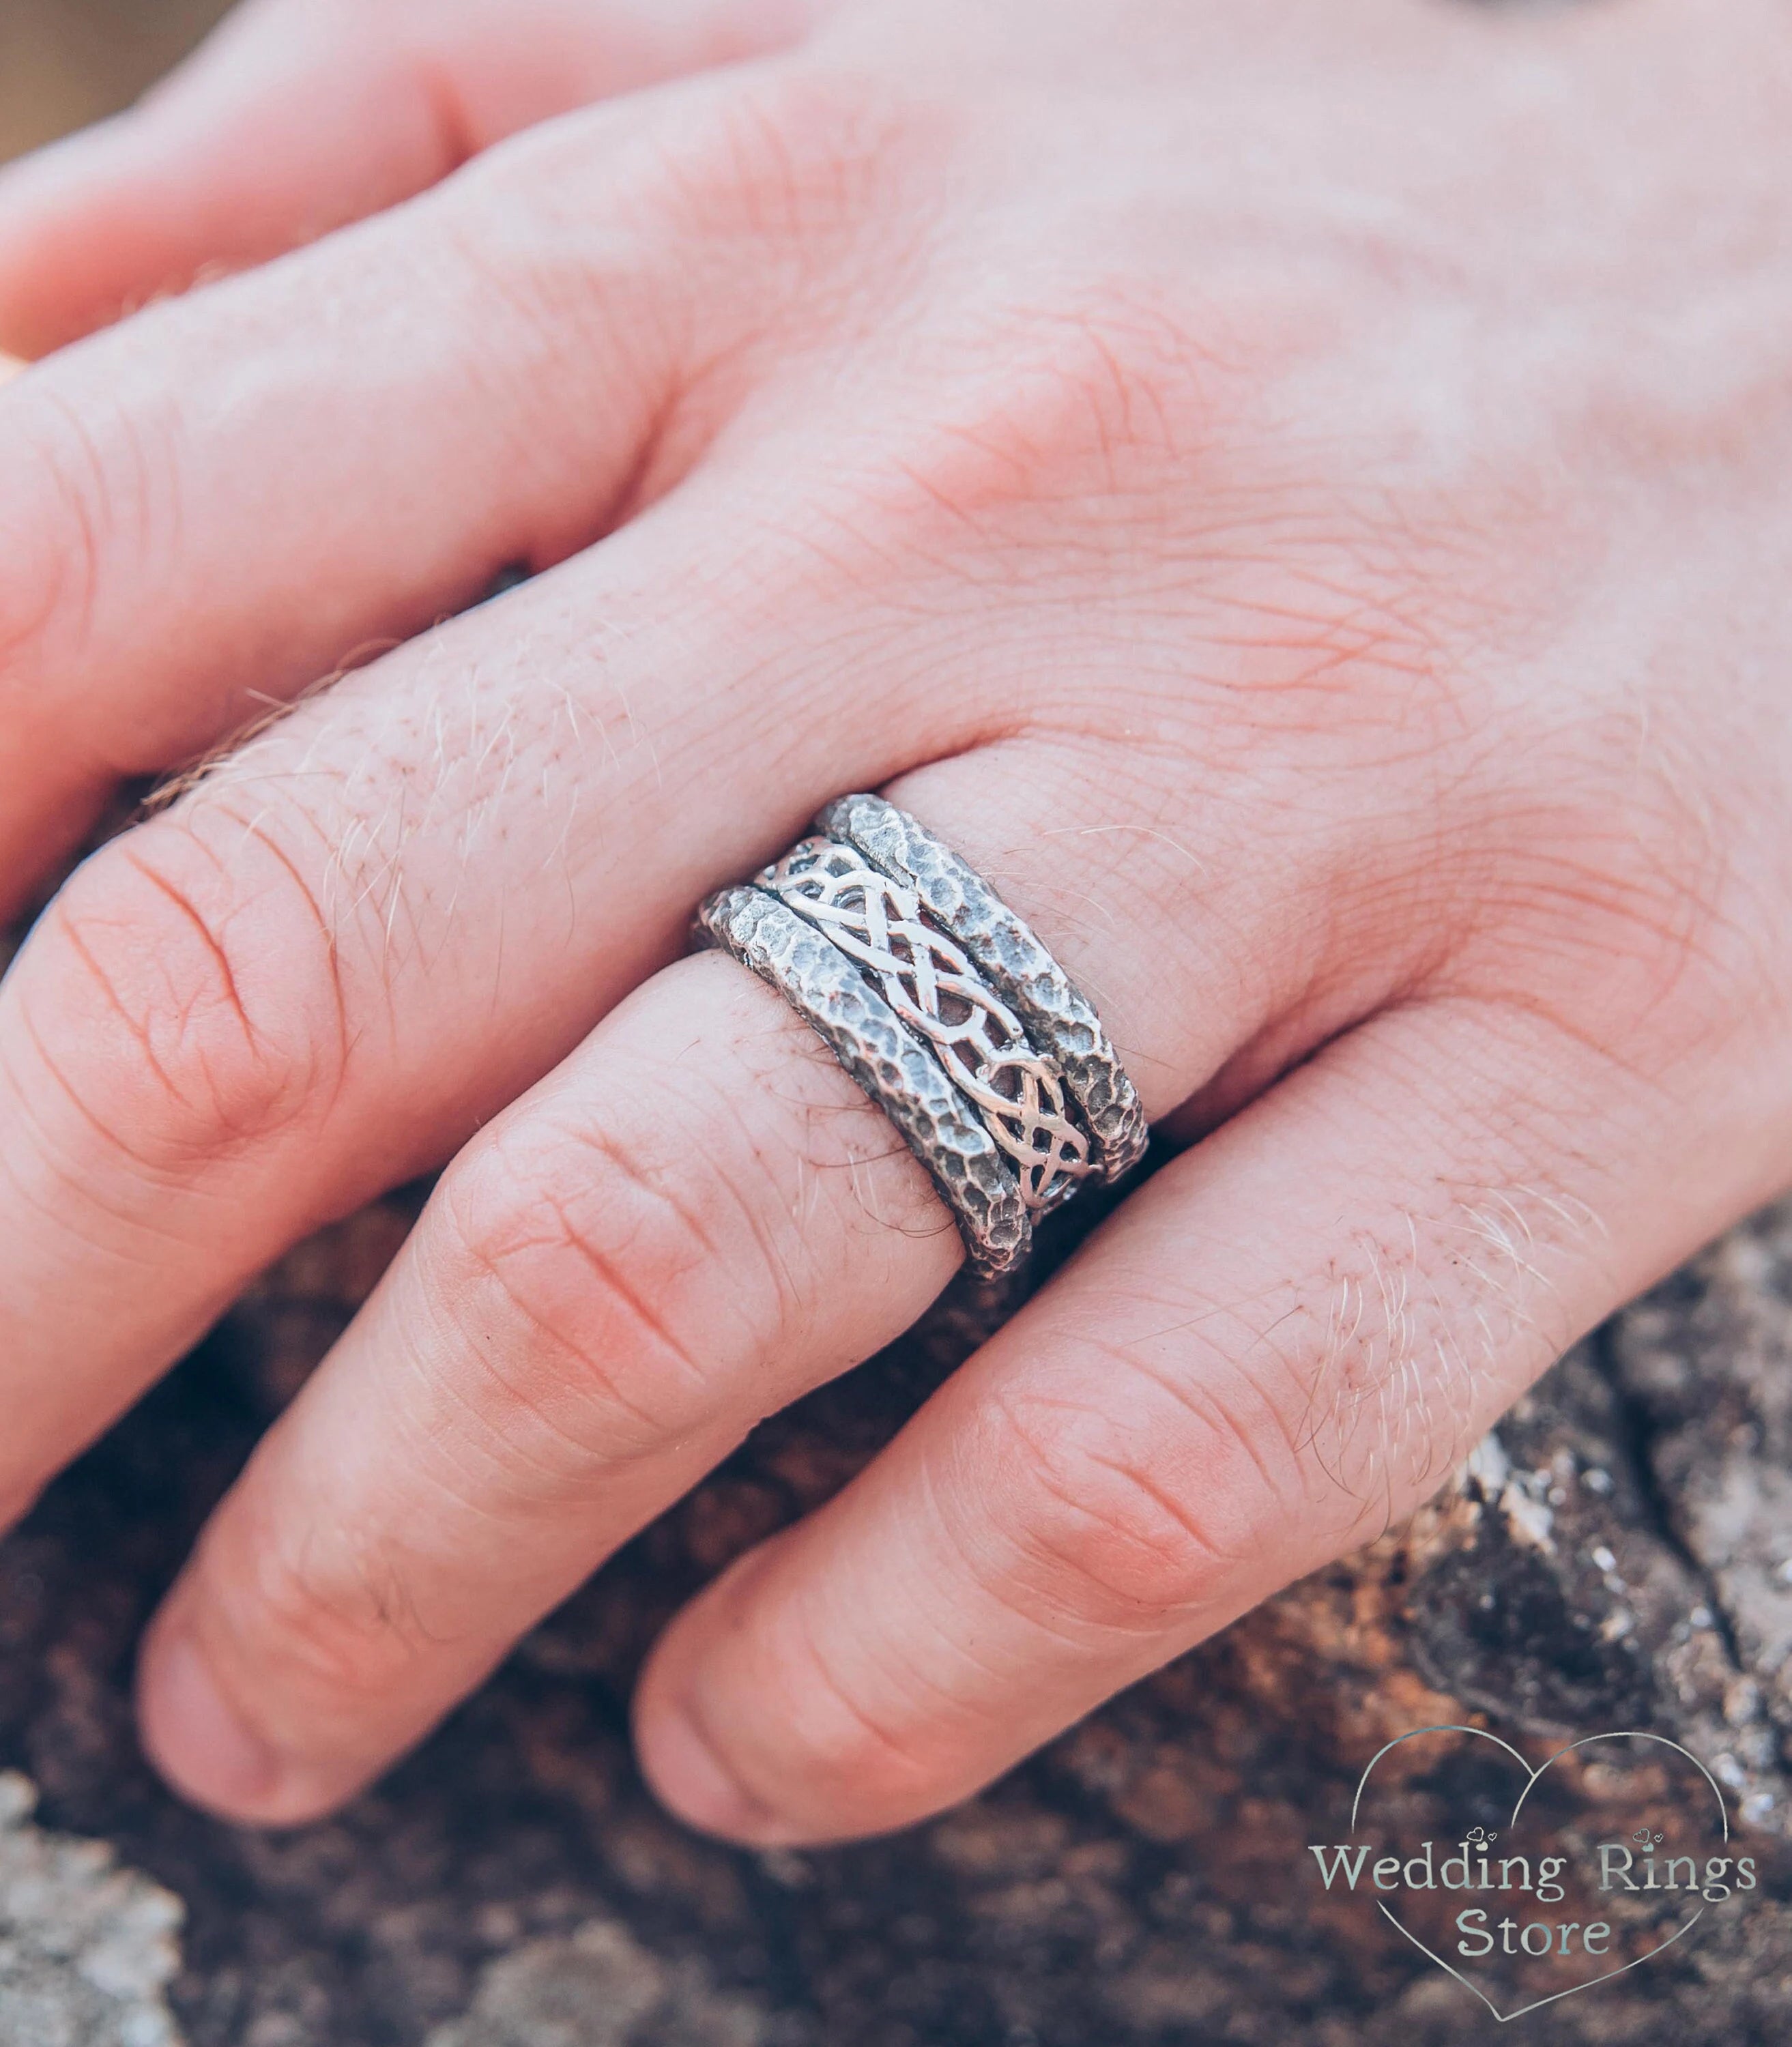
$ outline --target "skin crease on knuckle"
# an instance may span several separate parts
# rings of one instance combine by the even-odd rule
[[[1595,998],[1613,1038],[1632,1036],[1664,1066],[1713,1020],[1709,991],[1735,985],[1705,958],[1723,924],[1746,929],[1759,917],[1745,877],[1714,874],[1694,806],[1677,791],[1672,734],[1649,737],[1620,698],[1614,744],[1589,749],[1573,726],[1605,714],[1573,673],[1579,641],[1609,634],[1610,617],[1586,603],[1577,574],[1614,548],[1608,503],[1597,500],[1598,534],[1555,480],[1564,436],[1612,438],[1608,399],[1577,419],[1559,359],[1517,382],[1497,362],[1522,350],[1477,345],[1473,362],[1521,401],[1504,431],[1514,455],[1490,477],[1437,472],[1451,443],[1419,465],[1391,444],[1360,466],[1373,496],[1327,477],[1335,455],[1314,437],[1308,465],[1266,488],[1302,439],[1283,426],[1271,453],[1256,420],[1268,381],[1285,406],[1311,372],[1288,342],[1249,350],[1256,391],[1194,341],[1203,314],[1188,304],[1148,319],[1116,319],[1124,295],[1100,288],[1074,296],[1108,308],[1105,321],[1052,321],[1017,304],[995,319],[983,350],[991,369],[942,400],[936,381],[906,397],[909,415],[929,408],[931,449],[916,459],[911,433],[895,468],[915,486],[908,505],[843,504],[836,524],[885,554],[893,524],[908,561],[953,579],[1026,577],[1030,593],[1069,606],[1123,605],[1128,654],[1158,626],[1171,644],[1174,697],[1132,684],[1090,691],[1086,661],[1041,664],[1014,715],[1051,726],[1096,703],[1128,739],[1161,733],[1180,768],[1218,756],[1263,786],[1291,741],[1309,802],[1370,800],[1391,816],[1409,807],[1389,771],[1415,764],[1430,798],[1409,805],[1446,857],[1422,916],[1457,965],[1468,938],[1476,985],[1520,977],[1569,1021]],[[1413,365],[1368,368],[1349,352],[1354,415],[1406,431]],[[1483,687],[1488,644],[1522,652],[1527,691]],[[1618,551],[1635,564],[1612,578],[1627,590],[1656,567],[1618,525]],[[1411,924],[1415,905],[1408,878],[1388,892],[1388,914]],[[1619,961],[1634,994],[1615,1005],[1610,968]],[[1645,429],[1633,413],[1620,449],[1624,462]],[[1543,517],[1557,545],[1519,542]],[[1684,776],[1696,793],[1714,773],[1708,759]],[[1200,520],[1185,532],[1163,524],[1166,507]],[[1387,479],[1406,474],[1407,502],[1390,504]],[[864,416],[902,418],[887,392]],[[1386,938],[1357,927],[1351,941],[1372,953]],[[1709,646],[1686,650],[1689,673],[1710,663]],[[1054,673],[1071,683],[1068,703],[1052,702]],[[1236,640],[1208,637],[1230,612]],[[1333,323],[1322,368],[1337,377]],[[1191,676],[1190,641],[1209,658]],[[1709,447],[1682,424],[1700,458]],[[1066,540],[1064,505],[1079,513]],[[1500,583],[1498,602],[1470,598]]]
[[[695,1680],[689,1709],[731,1758],[749,1797],[783,1809],[790,1839],[896,1824],[977,1780],[955,1772],[991,1724],[1015,1727],[1015,1700],[983,1681],[997,1640],[1026,1643],[1039,1683],[1020,1718],[1041,1739],[1053,1723],[1028,1718],[1070,1666],[1105,1670],[1105,1689],[1139,1675],[1256,1603],[1288,1576],[1375,1537],[1431,1490],[1530,1374],[1523,1361],[1559,1351],[1574,1332],[1555,1279],[1610,1248],[1601,1218],[1546,1177],[1554,1112],[1547,1103],[1504,1100],[1506,1060],[1476,1025],[1481,1101],[1457,1110],[1461,1174],[1412,1185],[1381,1222],[1339,1232],[1326,1267],[1275,1277],[1258,1293],[1233,1275],[1264,1271],[1262,1246],[1226,1237],[1224,1210],[1206,1219],[1203,1258],[1186,1271],[1121,1250],[1074,1317],[1046,1321],[957,1402],[952,1424],[935,1429],[900,1542],[918,1554],[890,1590],[902,1607],[921,1597],[950,1623],[966,1669],[962,1691],[902,1668],[872,1617],[812,1583],[755,1608],[746,1594],[779,1548],[757,1551],[722,1588],[722,1639],[753,1638],[751,1654],[732,1653],[726,1690]],[[1435,1039],[1413,1033],[1409,1098],[1450,1099],[1435,1070]],[[1333,1141],[1341,1155],[1360,1142],[1356,1113],[1339,1110]],[[1315,1174],[1329,1186],[1322,1132],[1313,1136]]]
[[[919,137],[907,134],[905,111],[861,82],[784,60],[681,84],[650,114],[625,100],[524,133],[483,156],[452,187],[458,235],[479,268],[498,261],[502,288],[521,294],[525,319],[557,338],[599,319],[611,323],[619,292],[629,308],[619,329],[648,362],[670,358],[683,365],[679,389],[668,393],[643,447],[641,472],[613,516],[638,510],[675,482],[762,377],[765,351],[799,355],[810,334],[830,332],[870,295],[892,296],[905,270],[895,236],[923,207]],[[682,251],[681,270],[702,280],[701,318],[666,273],[666,250]]]
[[[1472,1419],[1552,1305],[1547,1271],[1599,1241],[1597,1218],[1535,1184],[1420,1188],[1382,1231],[1360,1225],[1339,1242],[1329,1267],[1248,1299],[1220,1290],[1171,1294],[1150,1276],[1055,1345],[1049,1371],[1012,1376],[992,1391],[972,1426],[988,1438],[977,1457],[954,1455],[930,1488],[977,1578],[1030,1626],[1085,1641],[1133,1636],[1146,1645],[1195,1640],[1263,1596],[1264,1561],[1295,1527],[1306,1528],[1316,1556],[1370,1542],[1431,1490],[1473,1448]],[[959,1468],[978,1473],[974,1498],[954,1481]],[[1571,1332],[1561,1327],[1546,1338],[1565,1349]],[[1214,1244],[1216,1268],[1233,1262]],[[1483,1159],[1502,1147],[1482,1140]]]
[[[894,1662],[874,1621],[811,1596],[752,1607],[750,1592],[780,1554],[776,1538],[737,1564],[711,1596],[753,1629],[749,1673],[719,1694],[698,1677],[685,1707],[766,1814],[765,1840],[820,1838],[911,1817],[976,1781],[958,1774],[971,1730],[1016,1726],[1015,1701],[983,1681],[990,1644],[1004,1635],[1029,1645],[1047,1693],[1066,1666],[1095,1664],[1116,1687],[1234,1618],[1274,1588],[1291,1530],[1312,1564],[1375,1537],[1468,1452],[1518,1319],[1550,1312],[1527,1283],[1598,1233],[1594,1220],[1535,1186],[1435,1188],[1380,1236],[1360,1231],[1327,1269],[1252,1298],[1166,1290],[1162,1273],[1116,1275],[1107,1306],[1087,1302],[1082,1323],[1041,1338],[938,1438],[914,1512],[931,1531],[892,1596],[951,1613],[968,1680],[961,1688]],[[733,1724],[730,1699],[750,1684],[752,1727],[777,1730],[772,1751]]]
[[[5,493],[6,517],[0,602],[0,687],[4,687],[9,722],[29,714],[45,662],[38,650],[48,642],[56,652],[80,648],[99,578],[100,519],[92,501],[94,463],[91,440],[82,422],[52,413],[36,415],[32,433],[20,428],[15,395],[9,411],[8,470],[36,481],[34,493]],[[6,381],[6,364],[0,358],[0,382]]]
[[[699,1426],[715,1402],[715,1383],[734,1357],[771,1353],[785,1318],[783,1288],[754,1224],[754,1210],[720,1177],[691,1178],[687,1163],[695,1147],[730,1149],[668,1099],[663,1082],[645,1091],[667,1117],[654,1128],[557,1130],[531,1124],[482,1153],[476,1165],[451,1175],[443,1203],[450,1246],[437,1277],[446,1313],[491,1337],[469,1348],[488,1364],[495,1383],[492,1430],[513,1443],[527,1422],[568,1453],[573,1485],[588,1487],[594,1471],[625,1465]],[[531,1382],[521,1384],[506,1373],[506,1357],[528,1363]]]
[[[1786,1083],[1765,1078],[1786,1000],[1784,964],[1763,969],[1754,932],[1792,900],[1785,863],[1709,821],[1714,790],[1771,788],[1787,749],[1750,663],[1786,621],[1753,593],[1788,536],[1759,479],[1783,468],[1792,424],[1767,397],[1792,337],[1792,305],[1733,277],[1735,231],[1676,242],[1671,277],[1647,203],[1607,224],[1620,246],[1585,284],[1522,65],[1464,105],[1461,70],[1533,29],[1444,28],[1411,10],[1410,53],[1388,64],[1380,42],[1408,14],[1381,6],[1360,48],[1330,10],[1296,4],[1287,19],[1348,55],[1344,83],[1262,84],[1260,49],[1240,68],[1198,60],[1250,36],[1221,10],[1131,7],[1086,77],[1055,57],[1072,22],[1003,4],[978,10],[857,9],[806,57],[716,87],[726,121],[642,130],[646,171],[628,191],[707,246],[744,237],[761,267],[730,275],[752,317],[710,451],[721,472],[805,458],[789,552],[815,562],[814,589],[896,621],[881,650],[892,671],[942,656],[942,690],[968,674],[985,737],[1131,764],[1101,785],[1117,826],[1176,819],[1210,873],[1284,847],[1326,942],[1280,959],[1221,1058],[1274,1043],[1229,1109],[1361,1017],[1399,1002],[1520,1011],[1550,1049],[1533,1108],[1548,1159],[1578,1129],[1670,1128],[1669,1092],[1704,1097],[1713,1150],[1751,1117],[1763,1132],[1694,1208],[1701,1225],[1759,1191],[1792,1124]],[[1488,1168],[1481,1191],[1415,1191],[1407,1246],[1385,1219],[1341,1222],[1336,1267],[1306,1278],[1279,1337],[1182,1356],[1175,1393],[1126,1351],[1124,1418],[1038,1389],[991,1404],[984,1422],[1033,1518],[1005,1527],[1001,1493],[965,1538],[1004,1550],[995,1578],[1047,1629],[1126,1635],[1214,1616],[1291,1519],[1333,1547],[1362,1538],[1446,1467],[1504,1356],[1540,1346],[1462,1317],[1500,1292],[1488,1270],[1600,1255],[1571,1196]],[[339,1014],[282,1015],[265,952],[318,947],[316,919],[238,880],[223,911],[203,846],[99,861],[52,914],[68,980],[20,991],[41,1046],[87,1045],[106,1101],[68,1076],[70,1098],[168,1173],[201,1148],[301,1123],[340,1082]],[[664,1201],[657,1174],[601,1147],[588,1161],[613,1198],[595,1224],[538,1160],[498,1153],[507,1187],[459,1189],[468,1263],[456,1309],[490,1282],[498,1311],[541,1327],[588,1327],[628,1319],[667,1364],[668,1407],[586,1377],[613,1453],[679,1426],[705,1360],[676,1317],[728,1220]],[[361,1664],[333,1639],[412,1626],[388,1565],[348,1553],[265,1585],[268,1621],[350,1693]],[[534,323],[576,323],[584,186],[552,193],[571,130],[528,137],[478,170],[490,206],[554,213],[555,249],[521,286]],[[1625,130],[1579,28],[1539,58],[1587,108],[1573,157],[1623,149]],[[1728,379],[1671,390],[1678,348],[1662,312],[1702,288],[1739,358]],[[1136,911],[1140,929],[1196,922],[1210,892],[1198,867]],[[771,1342],[788,1305],[773,1287],[742,1308],[745,1348]],[[1174,1400],[1186,1448],[1166,1472],[1139,1434]],[[997,91],[973,54],[987,35],[1018,54]],[[873,1715],[897,1778],[933,1767]],[[122,979],[120,930],[169,935]],[[890,749],[892,773],[927,764],[932,729]],[[1743,678],[1735,704],[1704,720],[1710,677]],[[509,1387],[509,1410],[540,1421],[553,1395]],[[1700,635],[1662,623],[1666,590]]]
[[[490,1658],[447,1529],[473,1523],[515,1551],[586,1527],[590,1549],[606,1548],[662,1502],[667,1459],[715,1461],[761,1414],[853,1360],[856,1347],[816,1360],[816,1337],[790,1321],[810,1287],[798,1275],[803,1262],[865,1232],[861,1172],[886,1218],[939,1231],[917,1172],[830,1062],[791,1039],[808,1035],[755,982],[737,987],[726,964],[710,955],[679,970],[722,1004],[763,1095],[686,1067],[667,1046],[667,1003],[605,1062],[600,1096],[553,1079],[500,1120],[476,1155],[451,1167],[399,1265],[385,1284],[376,1432],[402,1449],[399,1469],[312,1527],[269,1511],[266,1483],[215,1525],[175,1606],[200,1622],[226,1697],[264,1744],[333,1759],[297,1774],[257,1817],[292,1817],[335,1801],[345,1789],[342,1763],[367,1754],[365,1722],[377,1718],[393,1743],[414,1738],[420,1721],[370,1708],[383,1668],[397,1693],[412,1653],[466,1670]],[[509,1584],[507,1613],[559,1597],[563,1582],[528,1590],[520,1569]],[[306,1488],[305,1455],[288,1447],[286,1485]],[[289,1667],[281,1635],[293,1612],[303,1629]],[[261,1583],[270,1569],[283,1604],[262,1610]],[[692,1176],[696,1153],[715,1170]]]
[[[87,1134],[98,1136],[153,1182],[176,1180],[238,1148],[251,1149],[293,1129],[315,1129],[328,1115],[346,1065],[347,1047],[329,939],[289,863],[269,842],[242,832],[227,849],[172,820],[94,856],[59,893],[48,912],[38,948],[15,986],[18,1029]]]
[[[494,149],[432,195],[273,267],[153,307],[115,334],[48,363],[6,397],[0,519],[10,540],[0,566],[0,680],[39,745],[47,722],[60,753],[92,758],[90,780],[165,768],[254,714],[257,697],[303,689],[319,668],[364,659],[370,640],[415,632],[521,559],[539,568],[565,558],[673,488],[732,409],[755,336],[793,324],[792,307],[815,296],[820,246],[838,243],[870,206],[854,187],[875,174],[875,141],[837,110],[828,133],[799,148],[799,123],[773,115],[774,73],[751,87],[699,80],[677,87],[651,116],[631,100],[570,117]],[[427,389],[468,408],[472,509],[452,532],[438,514],[389,523],[368,548],[390,563],[383,590],[354,575],[319,575],[298,625],[230,613],[204,573],[218,496],[240,493],[239,449],[273,436],[296,405],[317,423],[312,451],[339,447],[368,377],[370,400],[401,418]],[[65,683],[87,659],[159,660],[133,637],[149,592],[175,598],[205,605],[215,650],[197,648],[190,683],[146,690],[126,719]],[[341,493],[340,526],[362,515],[352,468],[308,451],[312,486]],[[347,381],[316,331],[320,302],[334,330],[381,336]],[[409,377],[394,376],[391,308],[405,302],[428,308],[404,343]],[[309,556],[319,539],[291,529],[281,554]],[[638,459],[617,461],[611,443],[639,438]]]
[[[768,1030],[746,1022],[770,1000],[753,985],[730,991],[735,1052],[751,1082],[742,1089],[672,1054],[612,1054],[601,1101],[567,1089],[503,1120],[478,1153],[451,1167],[436,1195],[437,1226],[425,1234],[423,1312],[456,1327],[450,1352],[473,1360],[474,1383],[457,1391],[449,1433],[482,1438],[491,1468],[525,1457],[516,1489],[519,1511],[550,1516],[620,1484],[676,1445],[714,1430],[749,1385],[753,1419],[853,1359],[842,1353],[817,1368],[811,1303],[833,1263],[880,1227],[939,1235],[931,1194],[863,1098],[839,1104],[840,1079],[794,1018],[774,1012]],[[723,962],[709,958],[683,969],[714,985]],[[415,1368],[432,1370],[425,1344]]]

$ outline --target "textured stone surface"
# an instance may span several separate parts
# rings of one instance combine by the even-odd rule
[[[1612,1350],[1620,1384],[1635,1403],[1648,1445],[1648,1464],[1669,1527],[1711,1585],[1740,1659],[1760,1687],[1765,1709],[1782,1733],[1792,1732],[1792,1321],[1784,1305],[1792,1295],[1792,1206],[1731,1237],[1620,1321]]]
[[[470,2014],[432,2032],[427,2047],[656,2047],[668,2039],[696,2047],[759,2047],[767,2037],[768,2014],[757,1999],[718,1995],[699,1961],[664,1964],[615,1921],[596,1919],[568,1937],[532,1941],[486,1965]]]
[[[119,1867],[111,1849],[102,1843],[51,1835],[29,1823],[35,1794],[25,1778],[10,1772],[0,1776],[0,2047],[180,2047],[178,2032],[162,1995],[180,1964],[173,1937],[182,1917],[180,1901],[135,1872]]]
[[[978,1801],[905,1836],[822,1854],[740,1855],[690,1836],[659,1813],[634,1778],[625,1732],[628,1686],[648,1641],[679,1598],[749,1542],[835,1489],[1019,1294],[1018,1286],[960,1291],[903,1345],[761,1429],[710,1482],[661,1521],[525,1644],[504,1671],[386,1783],[336,1821],[273,1839],[236,1832],[177,1806],[137,1760],[127,1686],[134,1635],[215,1494],[364,1294],[415,1211],[415,1196],[388,1202],[286,1260],[166,1386],[62,1482],[0,1552],[0,1761],[30,1771],[56,1830],[101,1836],[188,1903],[184,1962],[170,1999],[192,2047],[834,2047],[1400,2046],[1507,2039],[1461,1991],[1368,1915],[1331,1907],[1300,1867],[1307,1840],[1336,1839],[1360,1768],[1380,1743],[1415,1726],[1477,1717],[1540,1759],[1566,1736],[1630,1724],[1676,1736],[1723,1776],[1766,1879],[1759,1900],[1639,1972],[1523,2021],[1533,2041],[1706,2047],[1780,2039],[1792,2002],[1792,1894],[1780,1569],[1792,1321],[1792,1212],[1741,1230],[1569,1358],[1500,1427],[1457,1484],[1411,1524],[1288,1592],[1093,1717]]]

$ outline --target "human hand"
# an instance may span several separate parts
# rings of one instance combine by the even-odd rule
[[[1388,0],[954,5],[854,0],[828,18],[559,5],[261,4],[184,87],[0,182],[0,340],[36,349],[219,264],[253,263],[354,214],[391,207],[280,261],[152,308],[39,366],[0,397],[0,869],[17,900],[122,778],[176,767],[291,701],[64,887],[0,989],[0,1295],[9,1401],[0,1505],[13,1516],[286,1244],[400,1179],[451,1161],[397,1263],[219,1508],[146,1643],[141,1693],[148,1745],[176,1786],[227,1813],[288,1822],[339,1801],[419,1736],[582,1576],[776,1408],[892,1338],[946,1282],[960,1247],[916,1162],[778,997],[721,955],[679,958],[696,900],[780,850],[830,796],[883,786],[998,883],[1095,998],[1154,1118],[1182,1149],[836,1500],[741,1561],[672,1623],[641,1682],[637,1722],[649,1777],[697,1824],[764,1842],[889,1828],[962,1796],[1100,1700],[1411,1507],[1568,1341],[1792,1174],[1790,617],[1792,37],[1765,0],[1511,16]],[[515,562],[540,572],[504,598],[432,627]],[[439,174],[500,134],[610,90],[612,97]]]

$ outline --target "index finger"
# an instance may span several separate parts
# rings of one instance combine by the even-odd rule
[[[691,348],[730,353],[748,311],[740,288],[753,237],[711,229],[679,195],[667,155],[737,119],[701,79],[525,137],[432,195],[274,265],[149,312],[35,367],[0,390],[0,909],[79,837],[117,780],[182,765],[319,681],[475,601],[508,567],[546,567],[594,542],[677,480],[647,472],[672,420],[691,431],[684,474],[730,400],[687,405]]]

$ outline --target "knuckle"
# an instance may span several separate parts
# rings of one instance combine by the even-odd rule
[[[470,1346],[491,1373],[492,1426],[513,1431],[519,1409],[546,1426],[572,1456],[574,1475],[648,1454],[700,1422],[711,1409],[714,1378],[730,1357],[768,1341],[766,1290],[741,1259],[737,1232],[715,1178],[691,1167],[692,1150],[646,1117],[605,1122],[586,1114],[571,1125],[546,1116],[523,1116],[451,1168],[439,1195],[445,1239],[443,1297],[465,1329],[496,1339]]]
[[[854,1695],[853,1689],[821,1658],[809,1666],[806,1688],[788,1701],[789,1725],[802,1760],[805,1800],[828,1813],[902,1812],[928,1798],[939,1783],[945,1755],[936,1754],[917,1730],[900,1725]]]
[[[507,265],[540,257],[587,286],[601,283],[606,299],[633,275],[660,298],[695,251],[706,256],[705,298],[722,278],[734,275],[761,319],[779,276],[767,254],[838,240],[864,222],[914,151],[898,146],[912,120],[880,83],[828,72],[812,62],[784,60],[745,72],[699,75],[644,102],[612,101],[515,137],[488,151],[454,180],[452,207],[473,224],[478,246],[503,250]]]
[[[776,1728],[780,1750],[801,1755],[801,1801],[834,1827],[849,1813],[877,1821],[929,1803],[952,1765],[958,1731],[951,1716],[914,1713],[878,1675],[880,1666],[853,1631],[838,1630],[800,1606],[772,1617],[753,1662],[757,1725]],[[702,1721],[744,1785],[753,1788],[752,1744],[738,1741],[733,1716],[715,1710],[699,1712]]]
[[[143,563],[149,534],[170,529],[174,471],[150,404],[140,396],[134,405],[65,392],[53,364],[9,390],[0,402],[0,473],[7,479],[0,504],[0,685],[8,717],[29,721],[44,709],[43,678],[53,665],[77,660],[91,640],[107,580]]]
[[[1773,927],[1772,897],[1758,892],[1694,791],[1707,785],[1697,759],[1678,759],[1651,737],[1645,755],[1634,729],[1589,735],[1584,759],[1554,738],[1557,759],[1541,787],[1503,768],[1493,786],[1497,868],[1481,880],[1481,914],[1473,931],[1460,934],[1451,967],[1466,966],[1470,985],[1495,1004],[1516,985],[1570,1038],[1581,1038],[1654,1086],[1675,1085],[1687,1059],[1716,1052],[1758,1020],[1777,1031],[1778,1016],[1747,1016],[1747,996],[1761,992],[1780,1010],[1783,976],[1755,934]]]
[[[21,1011],[31,1039],[88,1125],[154,1176],[177,1175],[200,1161],[276,1136],[296,1120],[326,1111],[339,1086],[346,1043],[331,976],[329,997],[320,1004],[300,962],[319,935],[312,904],[294,905],[301,890],[288,863],[222,863],[183,826],[170,819],[131,833],[78,869],[48,911],[17,985]]]
[[[810,62],[776,64],[730,83],[710,118],[680,122],[665,151],[666,188],[701,233],[731,237],[744,230],[762,240],[804,242],[829,241],[863,221],[881,201],[905,157],[914,116],[885,83]]]
[[[247,1705],[287,1717],[324,1701],[352,1712],[358,1704],[375,1705],[387,1696],[394,1664],[439,1641],[420,1617],[401,1558],[385,1544],[340,1527],[332,1530],[327,1549],[273,1537],[257,1546],[242,1578],[216,1589],[210,1609],[224,1635],[231,1663],[250,1681]]]
[[[999,1596],[1033,1619],[1155,1633],[1167,1621],[1211,1605],[1240,1561],[1237,1534],[1203,1519],[1194,1499],[1237,1501],[1237,1466],[1247,1456],[1237,1426],[1223,1409],[1181,1411],[1167,1427],[1151,1426],[1153,1410],[1163,1407],[1159,1389],[1147,1387],[1142,1397],[1111,1371],[1099,1405],[1013,1387],[996,1399],[984,1418],[994,1459],[987,1502],[1008,1563],[997,1581]]]
[[[1183,485],[1218,407],[1210,386],[1217,373],[1171,287],[1093,269],[1086,282],[1046,281],[981,292],[939,351],[948,373],[940,379],[926,423],[913,428],[878,496],[896,544],[927,563],[965,560],[966,535],[1013,558],[1016,574],[1047,563],[1053,575],[1104,585],[1139,575],[1141,537],[1151,536],[1161,553],[1175,539],[1163,529],[1167,514],[1187,498]]]

